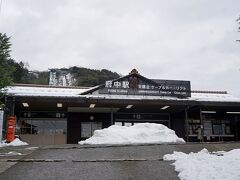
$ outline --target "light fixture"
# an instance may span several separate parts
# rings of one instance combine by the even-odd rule
[[[171,106],[164,106],[160,109],[164,110],[170,107]]]
[[[62,107],[62,103],[57,103],[57,107],[60,108]]]
[[[89,108],[94,108],[95,106],[95,104],[90,104]]]
[[[207,113],[211,114],[212,112],[212,114],[217,112],[215,111],[200,111],[203,113]]]
[[[133,105],[128,105],[127,104],[126,109],[129,109],[133,107]]]
[[[240,114],[240,112],[225,112],[228,114]]]
[[[25,107],[29,107],[29,104],[25,102],[21,104]]]

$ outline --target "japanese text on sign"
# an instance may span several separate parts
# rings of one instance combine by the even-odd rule
[[[181,91],[185,91],[188,89],[184,86],[180,86],[182,85],[177,86],[175,85],[159,85],[157,86],[145,84],[139,84],[138,87],[139,89],[156,90],[172,90]],[[128,89],[129,87],[129,82],[127,81],[120,81],[122,82],[118,81],[113,82],[111,81],[106,81],[105,86],[105,88],[113,88]]]

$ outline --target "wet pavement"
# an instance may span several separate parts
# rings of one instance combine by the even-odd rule
[[[163,180],[168,179],[173,180],[178,179],[177,174],[174,170],[174,166],[171,165],[172,162],[162,160],[163,156],[174,151],[191,152],[197,152],[206,147],[209,151],[218,151],[223,150],[228,151],[236,148],[240,148],[240,143],[208,143],[204,144],[194,143],[193,144],[171,145],[145,145],[111,146],[87,146],[73,145],[43,146],[36,148],[36,146],[30,146],[12,147],[0,148],[0,180],[11,179],[17,180],[34,179],[44,180],[49,179],[83,179],[85,180],[90,179],[94,180],[109,179],[161,179]]]
[[[17,162],[17,160],[19,160],[25,157],[26,155],[30,154],[35,150],[39,148],[35,146],[22,146],[20,147],[1,147],[0,150],[0,173],[1,173],[5,171],[9,168],[16,164]]]

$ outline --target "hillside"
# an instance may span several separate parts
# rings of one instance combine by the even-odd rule
[[[78,67],[74,66],[74,67],[58,69],[50,69],[50,83],[48,83],[52,85],[75,86],[94,86],[105,83],[105,81],[118,78],[121,76],[115,72],[111,72],[111,71],[105,69],[99,70],[91,69],[80,67]]]
[[[16,68],[18,73],[15,73],[13,78],[14,82],[14,83],[33,84],[40,84],[45,85],[49,84],[54,85],[65,86],[63,85],[70,86],[85,86],[89,87],[94,86],[105,83],[105,81],[118,78],[121,76],[118,73],[109,71],[110,70],[104,69],[100,70],[92,69],[81,67],[74,66],[69,68],[53,69],[48,70],[50,71],[30,71],[25,67],[27,66],[23,66],[21,67]]]

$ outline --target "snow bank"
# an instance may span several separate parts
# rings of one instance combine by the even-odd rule
[[[13,156],[22,155],[22,153],[20,153],[13,151],[11,151],[7,153],[0,153],[1,158],[2,157],[7,156]]]
[[[1,144],[0,142],[0,147],[13,146],[17,146],[28,145],[28,143],[22,141],[17,138],[16,138],[10,143],[6,143],[4,140]]]
[[[103,129],[94,131],[94,135],[88,139],[84,141],[79,141],[78,143],[83,145],[84,144],[138,144],[142,143],[153,144],[180,143],[185,143],[185,142],[182,138],[178,138],[174,131],[161,124],[149,123],[141,123],[129,127],[113,125],[108,128]]]
[[[186,154],[182,152],[175,152],[172,154],[168,154],[163,157],[164,160],[169,161],[173,160],[176,161],[172,164],[175,166],[175,170],[179,173],[178,177],[182,180],[204,180],[202,179],[211,180],[235,180],[240,179],[240,149],[235,149],[231,151],[227,152],[221,151],[217,152],[209,153],[207,149],[204,149],[197,153]]]

